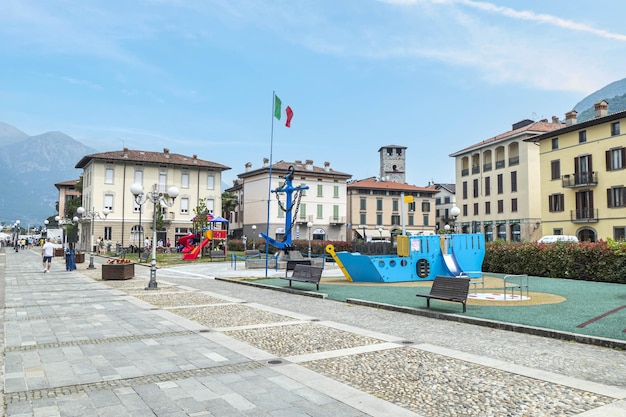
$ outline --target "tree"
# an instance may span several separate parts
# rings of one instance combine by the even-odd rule
[[[229,218],[232,211],[235,211],[238,204],[238,199],[236,195],[230,192],[223,192],[221,197],[222,199],[222,205],[223,217],[231,221],[235,220]]]

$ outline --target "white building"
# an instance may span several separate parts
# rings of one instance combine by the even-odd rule
[[[230,230],[233,237],[247,237],[248,241],[259,238],[259,233],[269,231],[269,236],[281,241],[290,228],[292,240],[307,239],[309,231],[308,225],[310,222],[312,238],[322,240],[346,240],[346,182],[352,175],[330,169],[330,163],[325,162],[323,167],[314,166],[312,160],[290,162],[280,161],[273,164],[270,171],[269,159],[264,159],[262,168],[253,169],[251,163],[246,163],[245,172],[239,174],[234,186],[224,191],[234,193],[239,201],[235,212],[228,214],[231,221]],[[294,204],[292,208],[293,225],[285,225],[286,194],[269,192],[278,188],[285,182],[285,176],[290,166],[294,168],[293,186],[309,186],[308,190],[303,191],[299,197],[294,191]]]

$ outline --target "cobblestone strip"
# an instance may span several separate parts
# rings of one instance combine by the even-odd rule
[[[6,352],[29,351],[62,347],[88,345],[110,343],[134,341],[138,340],[147,339],[182,336],[193,334],[196,332],[190,331],[182,331],[180,332],[167,332],[155,334],[149,334],[129,336],[112,337],[95,339],[70,341],[66,342],[21,346],[10,347],[6,347],[4,351]]]
[[[222,374],[234,374],[258,369],[265,366],[257,362],[251,361],[231,365],[205,368],[157,374],[132,378],[97,382],[91,383],[58,387],[8,393],[4,395],[4,403],[9,404],[46,398],[53,398],[80,393],[84,393],[128,387],[132,387],[140,385],[154,384],[162,382]]]

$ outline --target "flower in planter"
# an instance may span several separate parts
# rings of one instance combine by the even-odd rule
[[[129,259],[108,259],[107,262],[107,264],[126,264],[131,263],[131,260]]]

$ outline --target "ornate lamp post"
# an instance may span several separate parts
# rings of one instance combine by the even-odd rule
[[[452,215],[453,221],[453,233],[456,233],[457,231],[457,217],[460,215],[461,211],[455,204],[451,209],[450,212],[451,217]]]
[[[70,225],[74,225],[80,219],[76,216],[74,216],[73,219],[65,218],[61,218],[59,215],[55,216],[55,220],[62,228],[64,232],[64,248],[67,247],[67,226]]]
[[[311,259],[311,232],[312,222],[307,222],[308,234],[308,258]]]
[[[19,252],[19,235],[21,230],[20,225],[20,220],[16,220],[14,226],[15,235],[14,236],[14,246],[15,252]]]
[[[382,243],[382,235],[383,229],[384,228],[380,227],[378,229],[380,236],[380,240]]]
[[[252,236],[253,240],[252,245],[253,245],[252,247],[253,251],[255,249],[256,235],[256,230],[257,226],[255,225],[253,225],[251,226],[252,230]]]
[[[94,227],[95,219],[97,218],[105,220],[110,212],[109,208],[104,208],[102,211],[103,218],[99,212],[95,211],[95,208],[92,208],[92,211],[88,212],[82,207],[78,207],[76,211],[79,215],[89,217],[91,222],[90,250],[90,261],[88,269],[95,269],[94,263]]]
[[[136,203],[141,206],[149,201],[153,203],[153,235],[151,253],[152,257],[150,271],[150,281],[148,287],[144,288],[147,290],[154,290],[158,289],[156,278],[156,253],[157,231],[157,203],[163,206],[172,207],[176,198],[179,194],[179,189],[174,186],[169,187],[166,193],[158,190],[157,184],[154,184],[151,191],[144,193],[142,185],[138,183],[134,183],[130,188],[131,193],[134,195]]]

